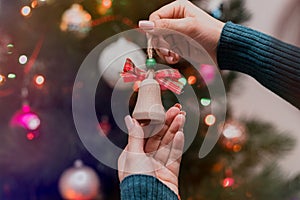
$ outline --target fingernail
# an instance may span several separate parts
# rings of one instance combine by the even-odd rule
[[[173,106],[179,108],[181,111],[182,107],[181,104],[177,103]]]
[[[179,114],[183,114],[181,115],[186,116],[186,112],[184,111],[180,111]]]
[[[134,124],[132,118],[128,115],[127,115],[124,120],[125,120],[125,123],[128,130],[132,129],[134,126]]]
[[[178,60],[179,59],[179,55],[176,53],[172,51],[169,51],[169,56],[172,56],[174,61],[175,60],[177,59]]]
[[[141,29],[148,30],[152,30],[154,27],[154,22],[153,22],[146,20],[143,20],[139,21],[139,26]]]
[[[169,56],[170,54],[170,53],[169,49],[165,48],[159,48],[159,51],[165,56]]]
[[[183,130],[185,122],[185,114],[186,114],[184,110],[183,112],[185,113],[181,113],[181,111],[178,115],[181,119],[182,120],[181,123],[182,123],[180,127],[179,126],[179,131],[182,131],[183,133]]]
[[[173,64],[174,62],[174,57],[170,56],[166,56],[165,59],[168,63]]]

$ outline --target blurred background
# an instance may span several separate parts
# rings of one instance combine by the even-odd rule
[[[256,81],[244,75],[241,75],[240,82],[243,86],[245,90],[238,95],[232,98],[232,102],[235,106],[234,113],[238,116],[254,116],[270,122],[279,129],[288,131],[298,142],[300,138],[299,134],[300,131],[298,122],[300,118],[299,110],[259,85]],[[270,1],[266,0],[260,1],[255,0],[251,1],[245,1],[247,9],[252,13],[251,19],[245,24],[250,27],[268,34],[294,45],[300,46],[300,33],[299,26],[300,28],[299,16],[300,2],[296,0],[278,1]],[[292,174],[300,171],[299,164],[297,158],[300,152],[300,145],[298,145],[286,156],[280,162],[287,173]]]
[[[0,0],[0,192],[0,199],[5,200],[102,199],[120,199],[117,172],[99,162],[85,149],[78,136],[74,125],[72,113],[72,92],[77,71],[84,59],[93,48],[106,39],[123,31],[135,28],[139,20],[147,19],[150,13],[171,1],[165,0],[39,0]],[[194,200],[211,199],[260,199],[296,200],[300,198],[299,142],[300,138],[299,110],[264,88],[252,78],[242,74],[231,72],[223,72],[223,78],[228,97],[228,112],[219,142],[208,156],[202,159],[198,159],[198,153],[208,126],[218,126],[216,118],[211,112],[211,100],[205,82],[213,86],[215,72],[210,65],[198,66],[202,76],[185,60],[171,67],[179,69],[183,76],[182,83],[193,87],[198,98],[201,115],[197,137],[183,157],[180,178],[180,188],[182,199]],[[300,0],[195,0],[194,3],[218,19],[243,24],[298,46],[300,45]],[[110,97],[122,67],[116,66],[111,73],[100,80],[96,97],[96,110],[99,123],[94,125],[101,131],[101,137],[108,137],[113,143],[122,148],[126,145],[127,139],[114,120],[110,108]],[[135,48],[136,44],[123,37],[102,51],[104,58],[99,55],[99,74],[106,66],[108,57],[122,52],[122,49]],[[166,109],[178,101],[170,91],[162,91],[163,102]],[[119,89],[132,91],[131,108],[136,103],[137,87]],[[136,60],[144,55],[145,51],[141,50],[135,56]],[[187,110],[192,109],[192,105],[183,105]]]

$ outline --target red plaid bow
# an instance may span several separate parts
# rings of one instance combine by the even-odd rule
[[[178,70],[174,69],[162,69],[164,70],[159,70],[155,72],[155,80],[160,84],[162,88],[166,88],[177,94],[180,94],[182,90],[184,85],[180,82],[177,80],[182,77]],[[143,81],[146,77],[147,76],[147,72],[146,71],[136,67],[132,61],[128,58],[127,57],[121,76],[125,82]]]

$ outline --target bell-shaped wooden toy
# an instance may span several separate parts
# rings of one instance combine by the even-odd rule
[[[156,64],[155,60],[153,59],[148,59],[146,64],[149,70],[148,70],[147,74],[147,78],[141,82],[138,95],[137,102],[132,115],[141,125],[158,124],[163,124],[165,120],[165,112],[161,99],[161,91],[159,83],[153,78],[155,74],[153,69]]]

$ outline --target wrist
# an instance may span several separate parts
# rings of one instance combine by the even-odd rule
[[[217,64],[217,48],[222,32],[225,23],[216,19],[212,17],[208,14],[201,10],[197,16],[196,15],[197,22],[197,26],[196,24],[197,30],[196,29],[197,34],[196,41],[201,45],[202,45],[214,62]]]
[[[218,20],[215,20],[215,25],[212,31],[212,33],[215,33],[213,34],[212,35],[212,47],[211,45],[210,50],[212,51],[208,52],[211,57],[215,63],[215,64],[219,64],[217,62],[217,50],[219,41],[221,37],[222,31],[224,27],[225,23],[222,22]]]

